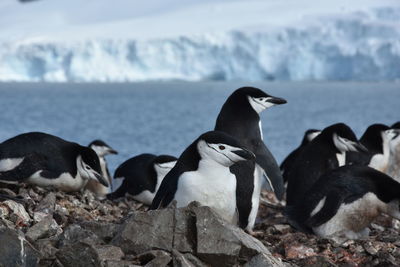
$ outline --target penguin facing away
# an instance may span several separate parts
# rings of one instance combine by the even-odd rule
[[[303,148],[307,145],[317,136],[322,132],[319,130],[314,129],[310,129],[305,132],[305,133],[302,141],[299,147],[298,147],[289,154],[283,161],[280,166],[282,173],[284,183],[288,182],[287,181],[287,173],[288,171],[292,166],[296,158],[301,152]]]
[[[150,209],[162,208],[168,206],[171,202],[175,200],[178,208],[186,206],[193,201],[197,201],[202,205],[210,207],[225,220],[232,223],[236,223],[236,178],[230,171],[229,167],[239,161],[254,159],[254,154],[248,150],[234,138],[222,132],[215,131],[211,131],[203,134],[190,145],[186,149],[179,158],[176,164],[163,180],[159,189],[157,192]]]
[[[66,141],[58,137],[44,133],[36,132],[31,132],[19,135],[7,140],[0,144],[0,181],[13,183],[24,182],[34,184],[45,187],[52,186],[64,191],[77,191],[83,189],[88,180],[92,179],[98,181],[105,186],[109,186],[107,180],[101,176],[101,169],[99,159],[95,151],[90,148],[71,142]]]
[[[108,199],[116,199],[125,196],[127,192],[130,195],[136,200],[150,206],[159,187],[166,174],[176,165],[177,158],[167,155],[162,155],[158,156],[151,154],[141,154],[130,159],[121,164],[116,170],[114,176],[115,179],[123,179],[121,186],[115,191],[107,196]]]
[[[292,225],[301,230],[308,232],[313,232],[319,236],[331,238],[341,243],[349,239],[355,239],[364,238],[369,235],[369,229],[368,227],[373,220],[382,213],[384,213],[396,219],[400,219],[399,205],[400,195],[400,184],[385,174],[367,166],[353,165],[347,165],[328,172],[323,175],[303,197],[303,198],[288,210],[287,214]]]
[[[390,151],[392,141],[398,136],[398,131],[394,129],[390,129],[388,126],[381,124],[374,124],[369,126],[365,132],[360,139],[360,143],[364,145],[368,150],[367,152],[361,153],[350,152],[348,155],[347,163],[352,165],[356,164],[360,165],[369,166],[383,172],[386,172],[388,167],[391,152]]]
[[[366,151],[365,147],[359,143],[354,133],[348,126],[343,123],[338,123],[325,128],[318,136],[305,147],[295,161],[288,173],[287,200],[287,205],[289,206],[295,204],[312,186],[324,172],[337,168],[345,164],[346,153],[350,151]]]
[[[85,189],[91,191],[99,198],[103,198],[104,196],[112,191],[112,178],[109,172],[105,156],[113,154],[117,154],[119,153],[104,142],[105,141],[99,140],[93,140],[88,146],[96,152],[99,158],[100,162],[101,170],[101,174],[108,182],[109,186],[106,187],[100,183],[94,180],[90,180],[86,185]]]
[[[236,195],[239,218],[239,226],[251,233],[255,223],[259,205],[259,201],[263,178],[264,175],[274,191],[277,198],[281,201],[284,191],[282,176],[278,165],[275,159],[264,143],[260,117],[259,115],[262,111],[275,105],[285,104],[286,100],[276,97],[270,95],[257,88],[251,87],[243,87],[238,89],[231,94],[223,105],[216,121],[215,130],[224,132],[232,136],[244,145],[244,147],[253,152],[256,156],[255,160],[238,162],[231,167],[231,172],[236,176],[237,182],[237,190]]]

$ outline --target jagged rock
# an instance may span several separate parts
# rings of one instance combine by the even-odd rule
[[[55,238],[44,238],[46,239],[41,239],[36,241],[35,243],[36,247],[41,253],[42,254],[41,258],[42,260],[45,259],[45,260],[50,259],[55,259],[55,255],[58,250],[56,247],[57,243],[57,239]]]
[[[171,261],[172,258],[171,258],[170,254],[164,251],[158,250],[154,250],[143,253],[142,253],[135,258],[139,261],[140,265],[143,265],[147,267],[164,267],[168,265]]]
[[[91,245],[82,242],[78,242],[78,243],[66,245],[55,254],[57,258],[64,267],[101,267],[101,261],[97,252]]]
[[[66,228],[62,234],[59,241],[59,246],[60,248],[69,244],[73,244],[77,242],[81,242],[92,245],[103,244],[103,242],[97,235],[90,231],[81,228],[78,224],[72,224]]]
[[[105,223],[93,221],[87,221],[79,224],[82,228],[92,232],[95,234],[106,243],[110,242],[115,235],[116,235],[120,225],[119,225],[112,223]]]
[[[52,214],[54,212],[55,208],[56,200],[56,196],[54,192],[49,192],[39,203],[33,211],[46,213],[48,214]]]
[[[31,220],[31,219],[29,215],[22,204],[16,202],[11,200],[7,200],[2,203],[5,205],[9,208],[10,214],[10,220],[14,222],[16,225],[21,226],[27,226]]]
[[[173,266],[176,267],[207,267],[208,265],[204,263],[200,260],[191,254],[189,253],[183,254],[178,251],[174,249],[173,252]]]
[[[120,248],[110,245],[96,245],[98,246],[93,246],[97,253],[99,258],[101,261],[114,260],[121,260],[124,256],[124,254]]]
[[[140,267],[140,265],[136,265],[131,262],[127,261],[106,261],[104,267]]]
[[[123,251],[127,254],[139,254],[154,249],[160,249],[170,251],[172,250],[172,246],[174,233],[174,209],[165,209],[161,210],[157,210],[146,212],[136,212],[131,217],[126,220],[111,243],[122,248]]]
[[[51,215],[48,215],[48,216],[28,229],[26,233],[26,237],[33,241],[35,241],[38,239],[49,237],[54,235],[59,234],[63,231],[62,230],[58,225]]]
[[[40,253],[34,249],[32,245],[27,241],[25,239],[22,234],[15,230],[4,228],[0,228],[0,266],[4,266],[8,267],[15,266],[34,266],[38,265]]]

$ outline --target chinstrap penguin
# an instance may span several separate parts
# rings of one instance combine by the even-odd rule
[[[161,183],[165,176],[175,165],[177,158],[167,155],[162,155],[158,156],[151,154],[141,154],[130,159],[121,164],[116,170],[114,175],[114,179],[123,179],[121,186],[115,191],[107,196],[108,199],[115,199],[126,196],[126,192],[136,200],[150,206],[157,191]]]
[[[360,139],[360,143],[366,147],[368,151],[361,153],[350,152],[346,160],[347,164],[352,165],[362,165],[371,167],[376,169],[382,172],[386,173],[388,168],[391,153],[390,148],[392,147],[391,142],[399,135],[398,130],[392,129],[385,125],[381,124],[374,124],[369,126],[365,132]]]
[[[305,133],[302,141],[299,147],[298,147],[289,154],[283,161],[280,166],[282,173],[284,183],[287,183],[287,175],[288,171],[292,166],[296,158],[301,152],[303,148],[307,145],[317,136],[322,132],[319,130],[314,129],[310,129],[305,132]]]
[[[284,192],[284,188],[282,176],[278,165],[275,159],[264,143],[261,122],[259,114],[264,110],[275,105],[285,104],[286,100],[276,97],[270,95],[257,88],[251,87],[243,87],[236,90],[231,94],[223,105],[216,121],[215,130],[224,132],[232,136],[244,145],[244,147],[253,152],[256,156],[255,160],[249,161],[244,161],[237,163],[231,167],[231,172],[236,176],[237,182],[237,189],[236,193],[237,205],[239,216],[239,226],[251,233],[254,226],[258,210],[260,198],[260,194],[264,176],[266,177],[277,198],[281,200]]]
[[[77,191],[83,189],[88,180],[92,179],[98,181],[105,186],[109,186],[107,180],[102,177],[99,159],[95,151],[88,147],[82,146],[76,143],[66,141],[58,137],[44,133],[36,132],[29,132],[9,139],[0,144],[0,181],[5,182],[24,182],[34,184],[45,187],[50,186],[66,191]]]
[[[326,128],[303,149],[291,168],[288,173],[287,200],[287,205],[294,205],[312,186],[324,172],[345,165],[346,152],[353,151],[366,151],[365,147],[359,143],[353,131],[346,125],[342,123],[337,123]]]
[[[93,140],[88,146],[96,152],[99,157],[101,169],[101,174],[108,182],[109,186],[106,187],[97,181],[93,180],[89,180],[85,188],[86,189],[92,192],[99,198],[103,198],[107,194],[112,191],[112,178],[109,172],[105,156],[113,154],[118,154],[118,152],[112,148],[102,140]]]
[[[231,223],[237,224],[236,209],[236,178],[230,171],[229,167],[237,162],[254,159],[254,154],[246,148],[234,138],[222,132],[215,131],[211,131],[203,134],[190,145],[180,156],[176,164],[168,174],[164,178],[151,206],[152,209],[168,206],[171,202],[175,200],[178,208],[186,206],[191,202],[196,201],[205,206],[208,206],[215,210],[222,218]]]
[[[400,195],[400,184],[387,175],[367,166],[353,165],[347,165],[328,172],[323,175],[303,197],[300,201],[299,201],[287,211],[288,218],[292,225],[301,230],[307,232],[313,232],[319,236],[331,238],[341,243],[349,239],[356,239],[368,237],[369,231],[368,227],[373,220],[382,213],[384,213],[397,219],[400,219],[399,205]]]
[[[393,139],[391,143],[390,153],[391,153],[388,169],[388,174],[399,182],[400,182],[400,136],[397,137]],[[391,128],[400,131],[400,122],[397,122],[391,126]]]

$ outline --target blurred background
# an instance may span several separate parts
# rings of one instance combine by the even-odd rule
[[[400,0],[338,0],[334,1],[306,0],[145,0],[0,0],[0,139],[4,140],[22,132],[42,131],[84,144],[99,138],[120,152],[118,156],[110,158],[112,170],[129,157],[146,152],[179,156],[183,149],[202,133],[212,129],[221,106],[232,91],[244,85],[256,86],[273,95],[286,98],[289,104],[272,108],[262,114],[265,141],[279,162],[299,144],[305,129],[322,128],[340,121],[347,123],[360,136],[369,124],[380,122],[390,125],[400,119]]]

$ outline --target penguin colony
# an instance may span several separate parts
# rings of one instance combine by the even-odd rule
[[[293,150],[279,166],[274,157],[264,142],[260,116],[261,112],[273,106],[287,103],[285,99],[272,96],[257,88],[251,87],[242,87],[233,92],[227,99],[217,116],[214,130],[202,134],[187,147],[178,158],[168,155],[140,154],[125,161],[116,170],[113,177],[109,173],[105,156],[118,153],[103,141],[95,140],[86,147],[46,133],[32,132],[19,135],[0,143],[0,183],[27,183],[45,187],[52,187],[65,191],[79,191],[90,190],[100,199],[107,198],[115,201],[128,195],[152,209],[165,208],[173,203],[178,207],[183,207],[194,201],[211,208],[227,222],[237,225],[252,235],[259,207],[261,187],[265,181],[275,194],[277,205],[285,205],[284,213],[291,225],[298,230],[343,242],[347,240],[368,237],[370,223],[382,213],[400,220],[400,122],[391,125],[375,124],[368,127],[359,140],[349,126],[343,123],[337,123],[320,130],[311,129],[306,131],[300,146]],[[114,179],[122,184],[116,189],[112,187]]]

